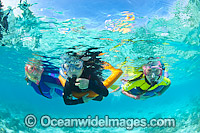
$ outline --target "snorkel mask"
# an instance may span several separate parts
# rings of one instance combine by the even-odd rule
[[[60,70],[60,74],[66,79],[67,79],[67,76],[65,75],[67,75],[72,78],[73,77],[79,75],[81,72],[82,74],[83,66],[83,60],[73,57],[64,55],[66,56],[62,57],[61,57],[64,61],[62,62],[64,62],[61,66]]]
[[[160,77],[163,75],[163,69],[160,61],[153,61],[152,63],[152,61],[147,64],[148,65],[143,66],[143,72],[145,75],[145,76],[149,77],[151,82],[157,82],[157,81],[159,78]]]
[[[146,66],[148,67],[144,66],[143,68],[143,72],[145,75],[146,76],[150,76],[154,74],[156,76],[162,76],[162,68],[161,68],[157,66],[150,66],[152,67]]]
[[[38,66],[27,64],[26,64],[25,68],[25,72],[29,80],[32,80],[30,81],[37,83],[35,84],[39,85],[39,82],[42,74],[44,70],[42,67],[43,66]]]
[[[83,61],[79,59],[75,59],[77,60],[73,60],[67,61],[63,64],[62,65],[63,69],[67,72],[72,72],[76,70],[81,70],[83,67]]]
[[[41,66],[37,66],[37,67],[34,65],[30,66],[32,65],[28,64],[25,66],[25,71],[29,73],[29,74],[33,74],[31,73],[36,74],[38,74],[36,73],[41,74],[44,70]]]

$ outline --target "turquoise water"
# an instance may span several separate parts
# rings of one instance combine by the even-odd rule
[[[30,3],[38,2],[25,11],[21,10],[21,16],[14,15],[15,11],[20,7],[13,7],[8,17],[8,22],[9,26],[8,33],[2,30],[3,38],[0,43],[6,45],[0,47],[0,69],[1,75],[0,80],[1,84],[0,103],[0,131],[11,132],[110,132],[178,132],[200,132],[200,101],[200,93],[198,84],[200,71],[200,17],[200,3],[198,0],[180,1],[151,1],[153,2],[141,1],[146,3],[144,4],[138,3],[135,1],[124,2],[119,0],[115,6],[109,5],[113,8],[109,9],[106,1],[104,6],[97,6],[103,4],[103,2],[85,2],[76,1],[81,5],[77,5],[78,11],[74,11],[74,2],[64,6],[64,2],[58,3],[57,4],[53,1],[46,3],[36,1],[27,1]],[[37,94],[31,87],[26,85],[24,78],[24,67],[26,62],[31,58],[39,58],[42,60],[51,62],[54,66],[59,67],[60,63],[58,59],[52,59],[35,56],[33,54],[55,58],[68,51],[71,47],[76,47],[75,52],[84,51],[92,47],[96,47],[105,54],[100,59],[108,62],[117,68],[121,68],[124,72],[128,66],[138,67],[145,63],[145,58],[152,57],[161,57],[161,59],[167,66],[171,82],[170,88],[161,96],[148,99],[144,101],[137,101],[127,97],[118,92],[109,94],[110,95],[100,102],[91,101],[87,103],[74,106],[66,106],[61,98],[57,98],[49,100]],[[149,120],[152,118],[174,118],[176,121],[176,127],[136,128],[129,130],[125,128],[109,128],[105,127],[101,128],[67,128],[41,127],[39,123],[33,128],[27,128],[24,123],[24,117],[29,114],[34,114],[38,119],[43,115],[48,115],[54,118],[86,118],[90,114],[93,118],[97,115],[102,118],[107,115],[111,118],[145,118]],[[135,20],[126,20],[127,14],[135,15]],[[110,73],[104,72],[103,75],[105,79]],[[138,8],[139,5],[143,5],[141,8],[145,8],[146,10]],[[119,79],[115,84],[121,84]],[[127,27],[130,31],[125,33]],[[95,39],[97,38],[110,38],[108,39]],[[3,12],[8,12],[6,7]],[[81,11],[85,5],[86,9]],[[51,5],[55,5],[53,9]],[[119,10],[120,4],[122,6]]]

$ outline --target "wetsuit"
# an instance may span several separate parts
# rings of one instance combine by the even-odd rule
[[[68,82],[65,83],[64,92],[63,98],[66,105],[74,105],[82,103],[84,103],[82,98],[76,99],[72,99],[72,91],[79,92],[93,91],[99,95],[100,96],[98,96],[94,99],[93,100],[101,101],[104,98],[102,97],[106,97],[109,94],[107,89],[99,79],[96,75],[92,74],[89,74],[89,73],[85,71],[85,68],[82,74],[79,78],[82,78],[89,79],[89,84],[87,89],[79,89],[79,87],[77,86],[75,86],[75,79],[68,78]]]
[[[63,91],[62,90],[55,87],[51,87],[51,85],[55,84],[53,85],[61,86],[58,88],[62,88],[62,86],[59,80],[56,76],[56,74],[52,73],[45,73],[44,71],[41,77],[41,81],[40,79],[39,85],[38,85],[33,82],[29,80],[30,85],[32,86],[37,93],[47,98],[52,99],[52,95],[51,94],[53,90],[51,89],[54,89],[55,93],[56,93],[60,96],[62,96]],[[52,84],[50,85],[46,85],[49,83]]]

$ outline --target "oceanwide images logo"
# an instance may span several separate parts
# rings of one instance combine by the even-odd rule
[[[33,128],[37,123],[37,118],[32,114],[30,114],[26,116],[24,120],[25,125],[30,128]]]
[[[126,128],[127,130],[131,130],[135,127],[175,127],[175,119],[171,118],[163,119],[151,119],[148,123],[146,119],[128,118],[127,119],[123,118],[109,118],[108,114],[103,117],[105,118],[99,118],[99,116],[95,116],[93,119],[90,115],[85,118],[67,118],[63,119],[59,118],[60,119],[52,118],[48,115],[44,115],[40,118],[40,122],[41,126],[46,127],[115,127]],[[30,114],[26,116],[24,120],[26,126],[30,128],[33,128],[37,123],[37,118],[32,114]]]

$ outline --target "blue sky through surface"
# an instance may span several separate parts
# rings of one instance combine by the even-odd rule
[[[167,15],[169,10],[173,4],[174,0],[152,0],[154,1],[146,0],[95,0],[97,1],[91,0],[57,0],[59,1],[53,0],[48,0],[50,1],[42,0],[28,0],[28,3],[38,3],[30,8],[34,13],[37,16],[44,16],[56,18],[61,20],[65,20],[71,18],[87,18],[91,19],[91,20],[99,23],[103,23],[108,15],[116,15],[124,11],[134,12],[135,15],[141,17],[147,16],[150,17],[153,15],[157,14],[158,15],[163,16]],[[3,0],[4,8],[6,8],[9,4],[9,6],[16,7],[19,2],[19,0]],[[15,10],[15,14],[18,15],[20,11],[19,12],[16,8]]]

